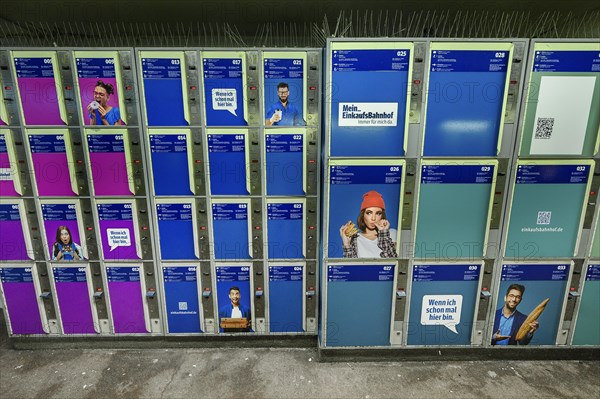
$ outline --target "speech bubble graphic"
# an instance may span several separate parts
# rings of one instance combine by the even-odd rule
[[[236,112],[237,108],[237,90],[234,88],[228,88],[226,89],[212,89],[212,105],[214,110],[226,110],[235,116],[237,116]]]
[[[111,253],[117,248],[121,246],[131,246],[131,238],[129,229],[125,228],[121,228],[119,229],[107,229],[108,244],[109,244]]]
[[[463,295],[424,295],[422,300],[421,321],[421,325],[442,325],[454,333],[458,334],[456,327],[460,322],[462,309]]]

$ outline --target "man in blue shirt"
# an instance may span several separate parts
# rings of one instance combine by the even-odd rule
[[[508,288],[504,298],[505,302],[504,306],[497,310],[494,322],[492,341],[492,345],[528,345],[539,325],[538,321],[534,321],[529,325],[530,329],[525,337],[517,342],[516,337],[517,333],[525,321],[527,316],[516,309],[518,305],[521,301],[525,290],[525,286],[518,284],[511,284]]]
[[[221,322],[223,318],[245,319],[246,327],[234,328],[221,328],[221,332],[246,332],[250,331],[251,321],[251,313],[249,308],[240,303],[240,288],[236,286],[232,286],[229,290],[229,295],[230,303],[221,307],[219,310],[219,325],[221,326]],[[243,320],[239,321],[243,323]]]
[[[305,124],[300,110],[293,104],[289,102],[289,85],[284,82],[280,82],[277,87],[279,100],[273,104],[267,109],[265,125],[268,127],[271,126],[304,126]]]

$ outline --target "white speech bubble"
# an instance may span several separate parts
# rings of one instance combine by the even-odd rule
[[[463,299],[462,295],[424,295],[422,301],[421,325],[442,325],[454,333],[458,334],[456,327],[460,322],[462,307],[462,303]]]
[[[228,88],[226,89],[212,89],[212,105],[214,110],[226,110],[235,116],[237,116],[236,112],[237,108],[237,92],[235,88]]]
[[[117,248],[121,246],[131,246],[131,238],[129,229],[125,228],[119,229],[107,229],[108,244],[109,244],[111,252]]]

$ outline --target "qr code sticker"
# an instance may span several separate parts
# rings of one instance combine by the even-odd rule
[[[179,306],[179,310],[183,311],[188,310],[188,303],[186,302],[179,302],[178,304]]]
[[[550,139],[552,135],[555,118],[537,118],[537,124],[535,134],[535,139]]]
[[[540,211],[538,212],[537,221],[537,225],[549,225],[551,221],[551,211]]]

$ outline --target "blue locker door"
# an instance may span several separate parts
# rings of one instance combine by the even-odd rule
[[[432,50],[427,99],[427,109],[423,156],[496,156],[501,122],[510,51],[473,50]]]
[[[248,195],[247,174],[246,153],[247,149],[246,136],[243,134],[208,134],[208,149],[210,180],[210,191],[211,195]]]
[[[271,202],[267,204],[268,222],[268,257],[271,259],[297,259],[304,258],[303,249],[303,236],[304,204],[300,202],[296,203],[283,203]]]
[[[303,184],[304,162],[304,136],[300,134],[266,134],[266,185],[267,195],[305,195]]]
[[[281,266],[273,265],[269,267],[269,328],[270,332],[283,332],[287,333],[296,332],[304,332],[303,321],[303,300],[304,302],[303,287],[304,279],[303,266]]]
[[[156,195],[194,195],[190,188],[190,168],[188,156],[188,143],[186,135],[164,134],[150,134],[150,146],[154,189]]]
[[[194,226],[193,219],[192,204],[176,204],[158,203],[156,206],[157,212],[161,257],[163,259],[196,259],[194,235]]]
[[[169,333],[202,333],[200,319],[201,315],[199,306],[198,295],[197,266],[178,266],[176,267],[163,267],[164,287],[165,302]]]
[[[212,208],[214,243],[214,251],[216,259],[227,259],[231,260],[246,259],[251,259],[249,248],[250,239],[248,230],[249,216],[249,203],[213,203]]]
[[[184,106],[184,101],[182,85],[182,67],[180,58],[150,58],[144,57],[142,60],[142,70],[146,111],[149,126],[186,126],[190,124],[185,120]]]

